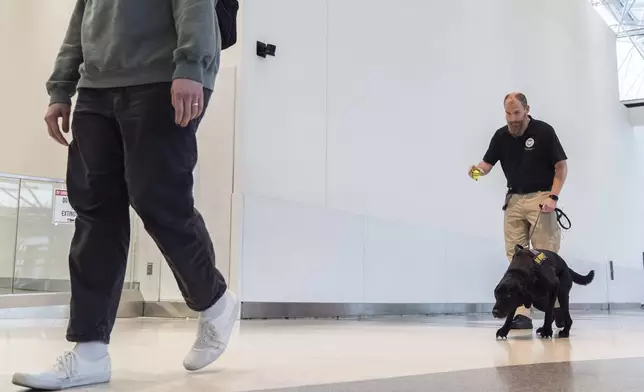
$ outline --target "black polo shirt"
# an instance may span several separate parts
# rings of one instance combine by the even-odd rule
[[[494,166],[499,160],[506,178],[508,186],[512,193],[528,193],[551,190],[555,172],[555,164],[560,161],[568,159],[552,126],[542,121],[531,118],[525,133],[521,136],[515,137],[510,134],[507,125],[497,130],[482,161]]]

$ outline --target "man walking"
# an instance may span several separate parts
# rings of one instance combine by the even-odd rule
[[[497,130],[481,163],[470,168],[469,175],[474,177],[477,170],[482,176],[488,174],[499,160],[507,180],[508,190],[504,207],[504,230],[506,254],[511,262],[516,244],[526,247],[532,242],[533,247],[558,252],[560,247],[561,231],[554,212],[567,175],[567,157],[553,128],[545,122],[532,118],[529,114],[529,105],[524,94],[516,92],[507,95],[504,100],[507,125]],[[529,310],[521,306],[517,311],[512,327],[514,329],[533,329]],[[558,301],[554,308],[557,327],[563,327],[563,318],[558,310],[559,306]]]
[[[51,371],[37,374],[14,374],[13,383],[29,388],[54,390],[108,382],[111,376],[111,363],[108,348],[124,281],[130,237],[129,205],[133,206],[171,267],[187,305],[200,315],[196,342],[183,362],[187,370],[198,370],[215,361],[225,350],[239,311],[239,303],[215,265],[214,249],[202,217],[193,207],[193,173],[197,160],[196,132],[211,95],[220,61],[221,41],[214,0],[77,0],[66,35],[47,86],[51,99],[45,118],[50,136],[65,147],[69,144],[63,134],[68,132],[72,98],[78,87],[78,96],[71,127],[73,138],[69,145],[67,183],[70,202],[78,214],[69,260],[72,295],[67,340],[77,343],[72,351],[64,353]]]

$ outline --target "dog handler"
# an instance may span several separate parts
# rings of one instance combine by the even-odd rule
[[[469,175],[474,178],[488,174],[499,160],[507,180],[508,191],[504,205],[504,235],[507,258],[511,261],[517,244],[527,248],[531,239],[532,247],[558,252],[560,247],[561,231],[554,212],[567,175],[567,157],[553,127],[545,122],[532,118],[529,114],[530,109],[525,94],[514,92],[507,95],[504,100],[507,125],[497,130],[492,138],[488,149],[481,163],[470,168]],[[511,329],[532,329],[533,325],[528,308],[519,307]],[[555,306],[555,318],[558,328],[564,325],[558,310],[558,301]]]

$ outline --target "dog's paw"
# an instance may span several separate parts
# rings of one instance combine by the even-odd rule
[[[552,338],[553,336],[553,331],[551,326],[545,326],[537,329],[536,333],[542,337],[540,338]]]
[[[501,328],[497,330],[496,334],[496,338],[499,339],[507,339],[507,337],[509,333],[509,329],[503,328]]]
[[[571,332],[562,330],[558,332],[558,337],[561,338],[569,338]]]

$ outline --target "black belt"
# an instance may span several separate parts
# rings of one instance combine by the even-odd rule
[[[548,187],[549,188],[538,188],[534,189],[522,188],[509,188],[506,194],[504,203],[502,209],[504,211],[507,209],[510,199],[514,194],[522,195],[527,194],[541,192],[550,192],[552,188]]]
[[[507,192],[507,194],[520,194],[518,195],[527,194],[541,192],[549,192],[553,189],[550,187],[545,187],[543,188],[509,188]]]

